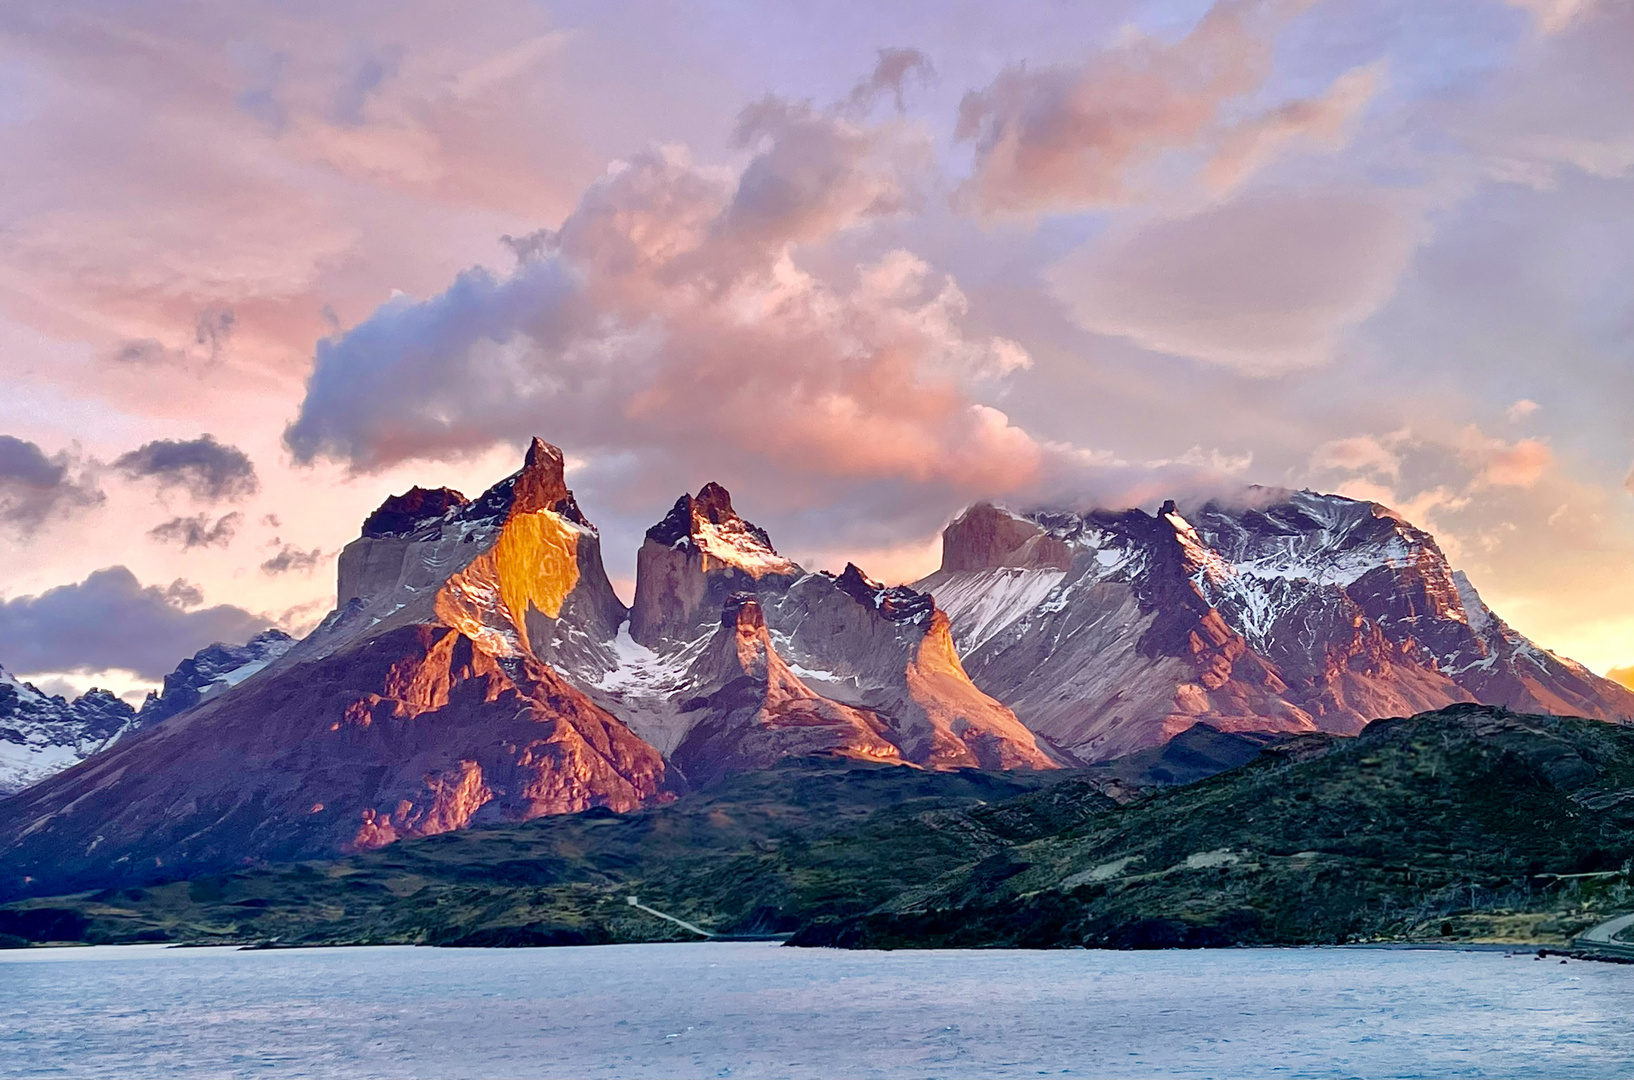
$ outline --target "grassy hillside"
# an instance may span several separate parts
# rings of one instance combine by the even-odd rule
[[[957,871],[929,887],[908,890],[869,915],[807,925],[801,943],[864,946],[1102,946],[1338,943],[1361,940],[1480,940],[1558,942],[1616,911],[1634,907],[1629,871],[1634,849],[1634,730],[1593,721],[1515,715],[1483,707],[1457,706],[1421,717],[1375,722],[1356,739],[1309,737],[1273,746],[1245,767],[1151,796]]]
[[[693,935],[624,903],[626,895],[720,933],[790,932],[806,919],[856,914],[1014,842],[1063,825],[1049,798],[1032,807],[1011,801],[1048,783],[1076,786],[1052,774],[926,771],[912,768],[809,759],[741,777],[673,804],[627,815],[598,811],[404,841],[375,852],[337,861],[256,869],[139,889],[106,890],[0,906],[0,933],[23,939],[117,942],[538,944],[671,940]],[[1110,807],[1113,803],[1086,789],[1066,800],[1071,813]],[[961,812],[999,802],[1007,809],[978,826]]]
[[[1210,736],[1163,759],[1068,775],[944,773],[834,761],[803,761],[740,777],[670,805],[623,816],[603,811],[414,840],[337,862],[264,868],[147,888],[32,900],[0,907],[0,934],[23,940],[517,945],[672,940],[693,935],[625,903],[626,896],[719,933],[796,932],[797,943],[857,946],[1156,946],[1471,939],[1554,944],[1634,903],[1634,729],[1461,706],[1407,720],[1380,721],[1354,740],[1315,736],[1271,742],[1245,765],[1182,787],[1155,790],[1147,781],[1248,756]]]

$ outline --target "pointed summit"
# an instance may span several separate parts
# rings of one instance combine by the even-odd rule
[[[907,761],[932,768],[1052,769],[1058,766],[1014,713],[973,685],[963,668],[949,630],[949,622],[930,594],[905,586],[886,586],[871,579],[853,563],[838,575],[822,572],[805,576],[780,597],[772,619],[791,656],[807,671],[823,673],[827,681],[808,675],[818,689],[838,694],[846,687],[887,722],[888,734]]]
[[[720,623],[691,672],[702,694],[683,703],[682,710],[699,716],[672,757],[691,781],[701,785],[715,782],[728,772],[765,768],[785,757],[824,754],[901,764],[903,757],[890,738],[885,721],[871,710],[843,704],[820,695],[795,675],[772,645],[762,607],[752,594],[739,592],[729,597],[723,606]]]
[[[571,493],[565,482],[565,456],[559,448],[534,436],[526,453],[522,470],[517,474],[512,495],[511,514],[521,514],[546,509],[559,513],[581,524],[585,524]]]
[[[648,530],[638,556],[636,594],[631,616],[631,635],[635,641],[653,648],[662,643],[696,639],[712,622],[728,596],[735,592],[781,591],[801,574],[800,567],[777,553],[766,531],[741,517],[733,507],[729,491],[713,481],[703,486],[696,496],[682,495],[663,519]]]

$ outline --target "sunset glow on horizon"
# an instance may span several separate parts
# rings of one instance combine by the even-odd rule
[[[615,586],[629,602],[640,537],[681,495],[717,480],[784,555],[813,570],[855,564],[889,584],[936,570],[943,524],[972,502],[1087,508],[1251,499],[1250,485],[1326,491],[1384,504],[1429,531],[1508,623],[1543,646],[1634,687],[1634,5],[1622,0],[1122,0],[1090,5],[863,5],[439,3],[294,5],[21,0],[0,17],[0,338],[0,666],[52,693],[102,686],[137,699],[194,649],[274,625],[302,634],[334,607],[336,556],[382,499],[415,485],[476,495],[517,468],[531,436],[558,444]]]

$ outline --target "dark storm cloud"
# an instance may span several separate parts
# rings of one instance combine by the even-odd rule
[[[238,499],[257,493],[260,486],[253,463],[243,451],[233,446],[217,442],[211,434],[205,434],[193,440],[156,440],[120,456],[114,463],[114,467],[132,479],[151,478],[162,487],[182,487],[198,500],[208,502]]]
[[[0,524],[26,536],[47,521],[102,502],[105,496],[88,477],[72,475],[74,461],[66,452],[47,456],[36,443],[0,434]]]
[[[180,580],[165,588],[141,585],[127,567],[115,566],[92,572],[84,581],[52,588],[36,596],[23,596],[0,603],[0,664],[13,671],[95,671],[118,667],[155,681],[171,671],[178,660],[215,641],[242,642],[269,625],[268,620],[229,604],[203,608],[200,589]]]

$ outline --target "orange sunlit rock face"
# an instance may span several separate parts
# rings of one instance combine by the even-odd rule
[[[924,634],[905,669],[907,697],[923,714],[932,732],[931,751],[922,763],[937,768],[977,767],[1007,769],[1050,769],[1058,767],[1037,745],[1033,734],[1004,706],[980,691],[969,679],[954,646],[946,614],[933,610]]]
[[[435,608],[439,620],[461,631],[497,655],[510,656],[532,652],[525,623],[530,607],[553,619],[559,617],[564,601],[579,582],[578,529],[549,509],[511,516],[491,548],[471,561],[465,569],[451,576],[437,594]]]

